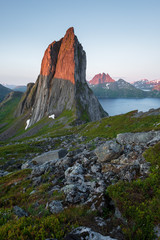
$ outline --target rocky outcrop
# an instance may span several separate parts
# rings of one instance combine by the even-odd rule
[[[102,108],[97,99],[89,88],[86,81],[86,54],[74,33],[74,29],[70,27],[67,31],[64,37],[59,41],[55,41],[49,45],[45,53],[42,61],[40,74],[36,82],[33,86],[29,85],[26,93],[20,103],[15,116],[19,116],[23,114],[27,111],[31,114],[29,126],[35,123],[41,119],[45,116],[55,115],[55,117],[59,116],[63,111],[67,110],[71,110],[74,114],[76,120],[89,121],[93,121],[98,120],[107,115]]]
[[[64,240],[79,240],[81,239],[86,240],[84,239],[93,240],[117,240],[114,238],[109,237],[111,236],[104,236],[99,233],[92,231],[92,229],[91,228],[83,227],[79,227],[75,229],[64,238]]]
[[[95,85],[105,83],[115,82],[115,80],[111,78],[109,74],[106,75],[105,73],[100,74],[102,73],[95,75],[91,81],[90,79],[89,83],[92,85]]]

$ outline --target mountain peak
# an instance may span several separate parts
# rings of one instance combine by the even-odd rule
[[[65,36],[66,35],[74,35],[74,27],[70,27],[66,32]]]
[[[95,75],[91,81],[90,79],[89,83],[92,85],[95,85],[105,83],[115,82],[115,80],[111,78],[109,74],[107,73],[108,74],[102,73],[103,74],[100,73],[96,75]]]
[[[29,111],[30,117],[30,126],[46,116],[55,115],[53,116],[58,117],[63,111],[67,110],[71,110],[73,113],[75,118],[78,122],[85,121],[93,121],[98,120],[108,115],[103,109],[96,98],[93,93],[89,88],[86,82],[86,54],[74,33],[74,28],[70,27],[66,32],[65,36],[61,39],[59,41],[55,41],[50,44],[46,50],[42,61],[40,74],[36,82],[33,86],[29,87],[28,86],[28,90],[23,98],[20,103],[15,116],[19,116]]]

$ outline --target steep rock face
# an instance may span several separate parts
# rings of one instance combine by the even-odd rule
[[[105,73],[100,74],[102,73],[95,75],[91,81],[90,79],[89,83],[92,85],[95,85],[105,83],[115,82],[115,80],[111,78],[109,74],[106,75]]]
[[[25,95],[21,101],[17,110],[16,115],[17,117],[29,110],[31,116],[30,121],[30,126],[38,121],[45,116],[48,116],[54,114],[56,118],[65,110],[72,110],[77,120],[87,120],[91,121],[98,120],[108,115],[102,108],[97,99],[89,88],[86,81],[86,54],[74,33],[74,29],[70,27],[67,31],[64,37],[59,41],[51,43],[46,50],[42,61],[40,74],[35,84],[30,88],[29,87]]]
[[[75,39],[74,30],[75,29],[72,28],[68,29],[62,41],[58,56],[58,61],[56,66],[56,70],[54,78],[68,80],[70,80],[74,85],[76,80],[74,75],[75,71],[75,47],[76,49],[75,43]]]

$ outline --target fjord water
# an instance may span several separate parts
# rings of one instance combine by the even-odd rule
[[[147,111],[152,108],[156,109],[159,108],[160,108],[160,98],[152,98],[134,99],[127,99],[121,98],[123,99],[99,99],[99,101],[106,112],[108,112],[109,116],[112,116],[122,114],[129,112],[133,110],[143,111],[143,112]]]

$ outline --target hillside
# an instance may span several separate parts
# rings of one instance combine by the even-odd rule
[[[11,92],[12,90],[8,88],[7,88],[0,84],[0,102],[3,101],[3,100],[7,94]]]
[[[127,114],[101,119],[103,120],[76,126],[66,128],[70,116],[66,114],[54,120],[50,120],[50,126],[44,125],[39,133],[24,139],[1,142],[0,152],[0,235],[2,240],[13,239],[18,235],[21,239],[37,239],[39,240],[53,237],[60,240],[65,239],[73,239],[77,236],[82,237],[81,232],[85,232],[86,236],[93,236],[97,239],[126,240],[130,237],[134,240],[141,239],[155,239],[154,231],[158,230],[158,225],[160,213],[159,206],[159,186],[160,180],[159,168],[153,166],[159,166],[160,154],[159,156],[160,115],[140,117],[135,118],[136,112],[132,112]],[[42,126],[40,122],[25,131],[28,132],[35,127]],[[86,226],[81,228],[76,228],[79,226]]]
[[[114,82],[102,84],[94,85],[89,85],[92,90],[97,97],[100,98],[137,98],[154,97],[160,97],[160,93],[158,91],[154,91],[148,92],[142,90],[135,87],[131,84],[122,79],[118,79],[120,80]]]

